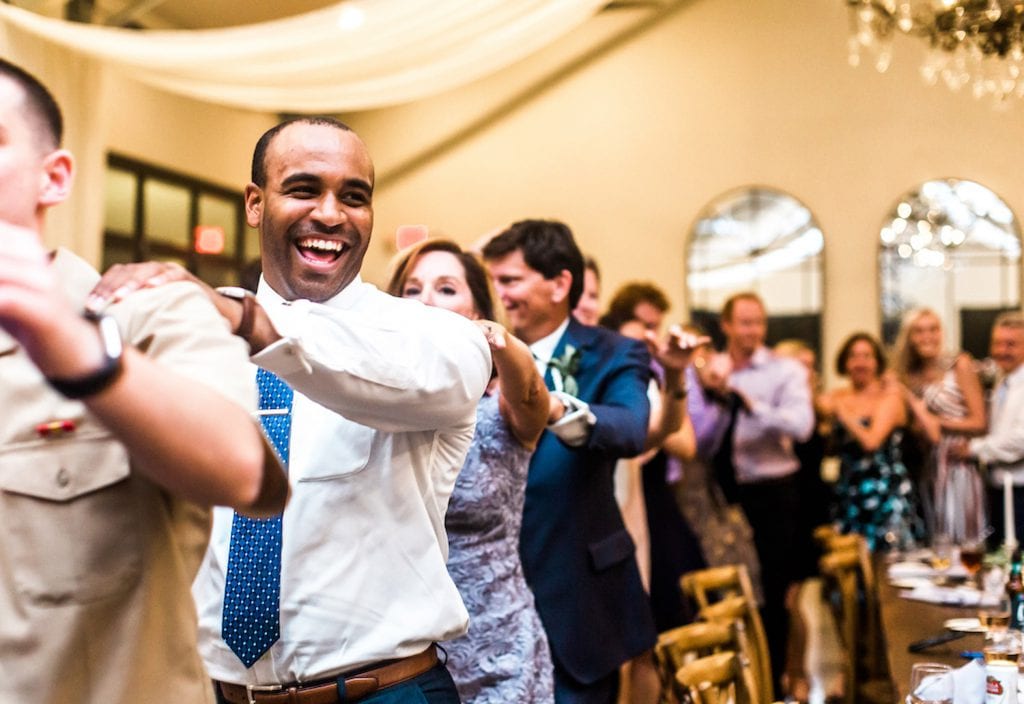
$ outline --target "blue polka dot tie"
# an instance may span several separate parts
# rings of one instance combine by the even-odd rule
[[[226,580],[221,636],[246,667],[251,667],[280,637],[280,577],[282,530],[281,515],[264,519],[251,518],[235,513],[232,525]],[[288,465],[292,399],[292,389],[273,373],[259,368],[257,376],[260,397],[261,421],[265,432],[285,467]]]

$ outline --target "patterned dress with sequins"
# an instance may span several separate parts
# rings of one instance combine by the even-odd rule
[[[525,581],[519,555],[519,539],[530,451],[517,442],[498,410],[498,394],[483,397],[478,406],[476,431],[464,465],[458,477],[446,516],[449,545],[448,568],[471,616],[467,635],[442,644],[449,656],[447,664],[463,702],[475,704],[553,703],[553,668],[549,648],[531,591]]]
[[[837,422],[834,441],[840,461],[840,475],[835,488],[834,518],[843,533],[856,532],[864,536],[871,550],[909,547],[922,538],[924,533],[916,505],[916,493],[901,455],[902,429],[895,429],[875,451],[865,451],[849,431]],[[862,424],[867,425],[870,419],[862,419]]]

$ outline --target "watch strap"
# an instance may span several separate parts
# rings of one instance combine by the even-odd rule
[[[115,320],[108,316],[99,316],[88,313],[84,317],[96,323],[103,347],[104,357],[102,365],[95,371],[83,376],[67,378],[57,377],[45,377],[50,386],[69,399],[79,399],[95,395],[110,387],[120,376],[123,371],[122,348],[119,331]]]
[[[242,314],[238,325],[233,334],[248,340],[254,330],[256,300],[255,295],[250,291],[241,287],[233,286],[226,286],[215,289],[221,295],[239,301],[242,306]]]

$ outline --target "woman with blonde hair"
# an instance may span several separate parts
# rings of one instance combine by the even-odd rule
[[[913,415],[913,427],[930,445],[924,476],[924,492],[930,499],[929,515],[930,528],[935,535],[948,536],[954,543],[975,542],[983,537],[986,526],[984,486],[977,465],[973,460],[960,458],[949,452],[958,438],[983,433],[987,427],[982,387],[970,355],[965,352],[949,354],[944,351],[942,324],[938,314],[931,309],[921,308],[909,312],[904,318],[895,349],[895,372],[902,385],[903,395]]]

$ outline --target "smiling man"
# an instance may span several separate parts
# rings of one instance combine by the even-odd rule
[[[492,369],[487,342],[474,324],[459,315],[384,294],[358,277],[373,227],[373,166],[363,141],[345,125],[330,118],[298,118],[273,127],[257,142],[245,203],[248,223],[260,230],[263,274],[255,297],[238,290],[207,291],[233,330],[250,344],[253,364],[280,382],[268,413],[291,421],[277,439],[293,485],[293,500],[277,526],[248,528],[228,511],[216,513],[211,546],[194,589],[200,617],[200,649],[221,700],[235,704],[254,702],[458,702],[457,693],[433,643],[463,634],[469,618],[446,568],[445,509],[475,427],[476,408]],[[96,295],[102,298],[189,275],[179,268],[147,264],[112,271]]]
[[[543,434],[530,463],[520,541],[522,563],[553,652],[557,704],[610,704],[617,699],[619,665],[653,647],[657,635],[638,569],[634,544],[625,527],[613,494],[612,474],[617,458],[639,455],[646,439],[650,405],[648,399],[649,355],[643,344],[601,328],[585,326],[570,316],[583,291],[584,260],[568,227],[561,222],[526,219],[512,225],[484,246],[484,259],[515,334],[530,346],[540,371],[565,405],[566,414]]]
[[[960,453],[976,458],[988,466],[990,485],[988,489],[991,524],[995,530],[994,541],[1015,539],[1018,545],[1024,543],[1024,481],[1024,316],[1019,311],[1000,314],[993,324],[990,342],[990,354],[1000,370],[1000,379],[991,395],[988,434],[968,440],[961,440]],[[1016,536],[1005,536],[1002,488],[1007,476],[1012,481]]]

